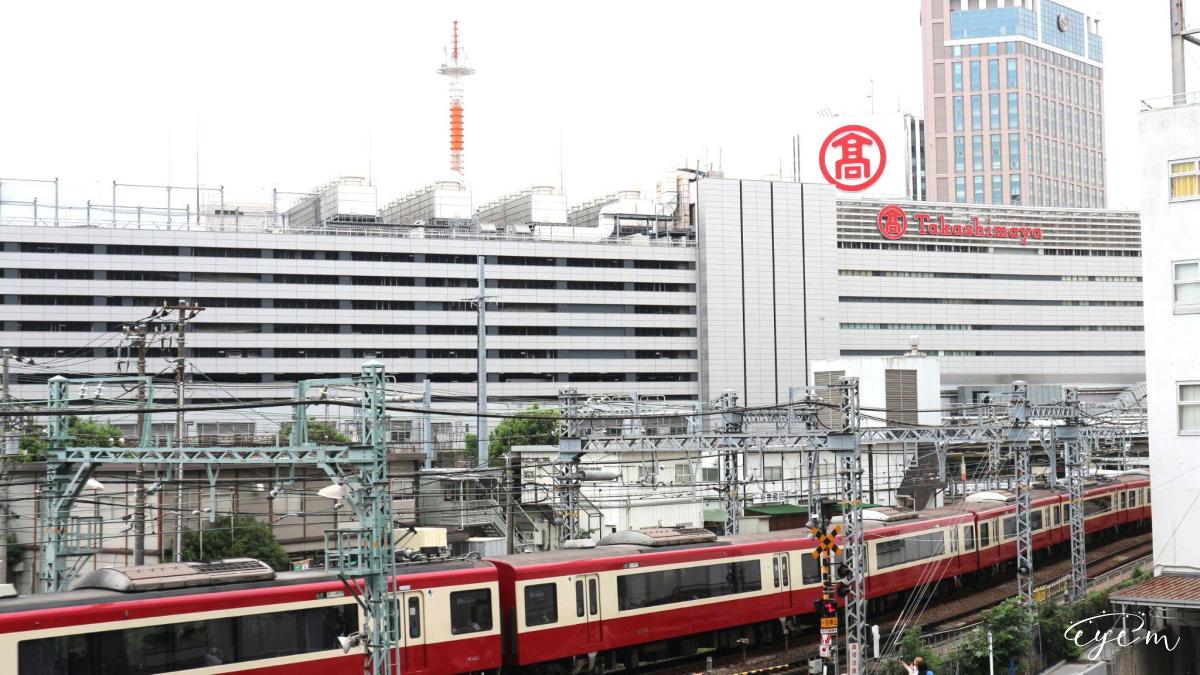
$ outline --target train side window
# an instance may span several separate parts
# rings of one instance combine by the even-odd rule
[[[779,588],[781,580],[780,575],[780,562],[778,556],[773,558],[773,579],[774,587]]]
[[[492,626],[491,593],[490,589],[478,589],[450,593],[450,613],[451,633],[455,635],[490,630]]]
[[[984,522],[980,524],[980,548],[985,548],[990,546],[990,522]]]
[[[575,596],[577,617],[584,617],[585,613],[584,586],[584,582],[581,580],[576,580],[575,585]]]
[[[1015,516],[1011,516],[1003,519],[1003,535],[1004,539],[1011,539],[1016,537],[1016,527]]]
[[[1146,505],[1151,503],[1152,491],[1151,489],[1147,488],[1145,491],[1145,501]]]
[[[808,551],[803,551],[801,557],[801,561],[802,585],[809,585],[821,582],[821,575],[819,563]]]
[[[277,617],[273,614],[255,615],[240,617],[238,623],[238,634],[239,644],[250,653],[250,659],[262,659],[288,655],[294,652],[296,635],[298,631],[297,620],[297,613],[289,612]]]
[[[1119,505],[1118,509],[1122,510],[1126,509],[1127,505],[1127,494],[1122,490],[1119,494]]]
[[[948,531],[950,544],[950,553],[957,553],[959,544],[959,533],[958,528],[954,528]]]
[[[790,586],[789,571],[789,558],[787,554],[782,554],[780,558],[782,570],[782,580],[784,586]]]
[[[409,638],[419,638],[421,635],[421,623],[420,600],[418,597],[409,597],[407,606],[409,627],[408,633]]]
[[[1034,510],[1030,512],[1030,516],[1031,530],[1034,531],[1042,530],[1044,524],[1043,511],[1039,509],[1040,510]]]
[[[964,551],[971,551],[975,549],[976,542],[975,541],[975,529],[974,525],[969,525],[964,527]]]
[[[556,583],[541,584],[526,586],[524,590],[525,610],[525,622],[527,626],[535,626],[551,624],[558,621]]]
[[[357,605],[347,605],[257,614],[222,619],[169,623],[146,627],[22,641],[18,648],[18,675],[57,675],[61,673],[143,673],[183,670],[249,661],[280,655],[279,644],[289,644],[283,654],[289,656],[327,650],[335,646],[337,637],[358,630]],[[263,631],[277,632],[268,640]]]
[[[599,600],[597,579],[589,578],[588,583],[589,609],[589,614],[593,616],[598,615],[599,605]]]

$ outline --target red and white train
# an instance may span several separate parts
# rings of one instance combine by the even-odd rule
[[[733,646],[738,639],[765,640],[777,637],[785,622],[802,622],[820,596],[819,570],[811,553],[815,541],[802,529],[716,538],[703,531],[653,530],[618,533],[596,547],[474,560],[455,560],[405,566],[394,581],[402,616],[398,666],[405,675],[494,671],[558,673],[616,669],[708,647]],[[320,571],[275,574],[256,560],[99,570],[88,575],[71,592],[0,599],[0,672],[21,675],[135,675],[158,673],[352,674],[361,672],[362,654],[343,654],[336,639],[360,629],[360,609],[334,576]],[[964,504],[912,514],[886,509],[867,511],[868,595],[875,604],[923,583],[989,574],[1015,558],[1015,506],[1009,494],[995,492],[975,494]],[[1088,488],[1084,502],[1088,535],[1099,536],[1150,520],[1149,477],[1130,472]],[[1033,492],[1034,547],[1040,551],[1070,539],[1063,492],[1043,490]]]

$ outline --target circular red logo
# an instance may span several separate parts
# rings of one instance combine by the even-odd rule
[[[883,142],[875,132],[861,125],[847,125],[837,129],[827,136],[820,149],[819,162],[822,173],[829,183],[844,191],[854,192],[867,189],[881,177],[886,165],[886,152]]]
[[[894,205],[889,205],[882,208],[879,212],[877,218],[877,225],[880,232],[884,238],[891,240],[898,240],[906,233],[907,227],[907,216],[901,207]]]

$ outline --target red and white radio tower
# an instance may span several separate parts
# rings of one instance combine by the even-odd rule
[[[474,69],[465,66],[465,53],[459,48],[458,21],[453,21],[453,38],[448,60],[439,68],[438,73],[450,77],[450,169],[461,177],[464,173],[463,156],[464,143],[463,138],[463,90],[462,77],[475,73]]]

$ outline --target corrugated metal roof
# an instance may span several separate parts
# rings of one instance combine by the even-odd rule
[[[791,504],[756,504],[745,508],[746,514],[752,514],[773,516],[782,515],[792,515],[807,514],[808,510],[806,506],[795,505]]]
[[[1200,575],[1172,575],[1164,574],[1142,582],[1130,587],[1113,592],[1110,596],[1110,602],[1124,604],[1195,608],[1200,606]]]

